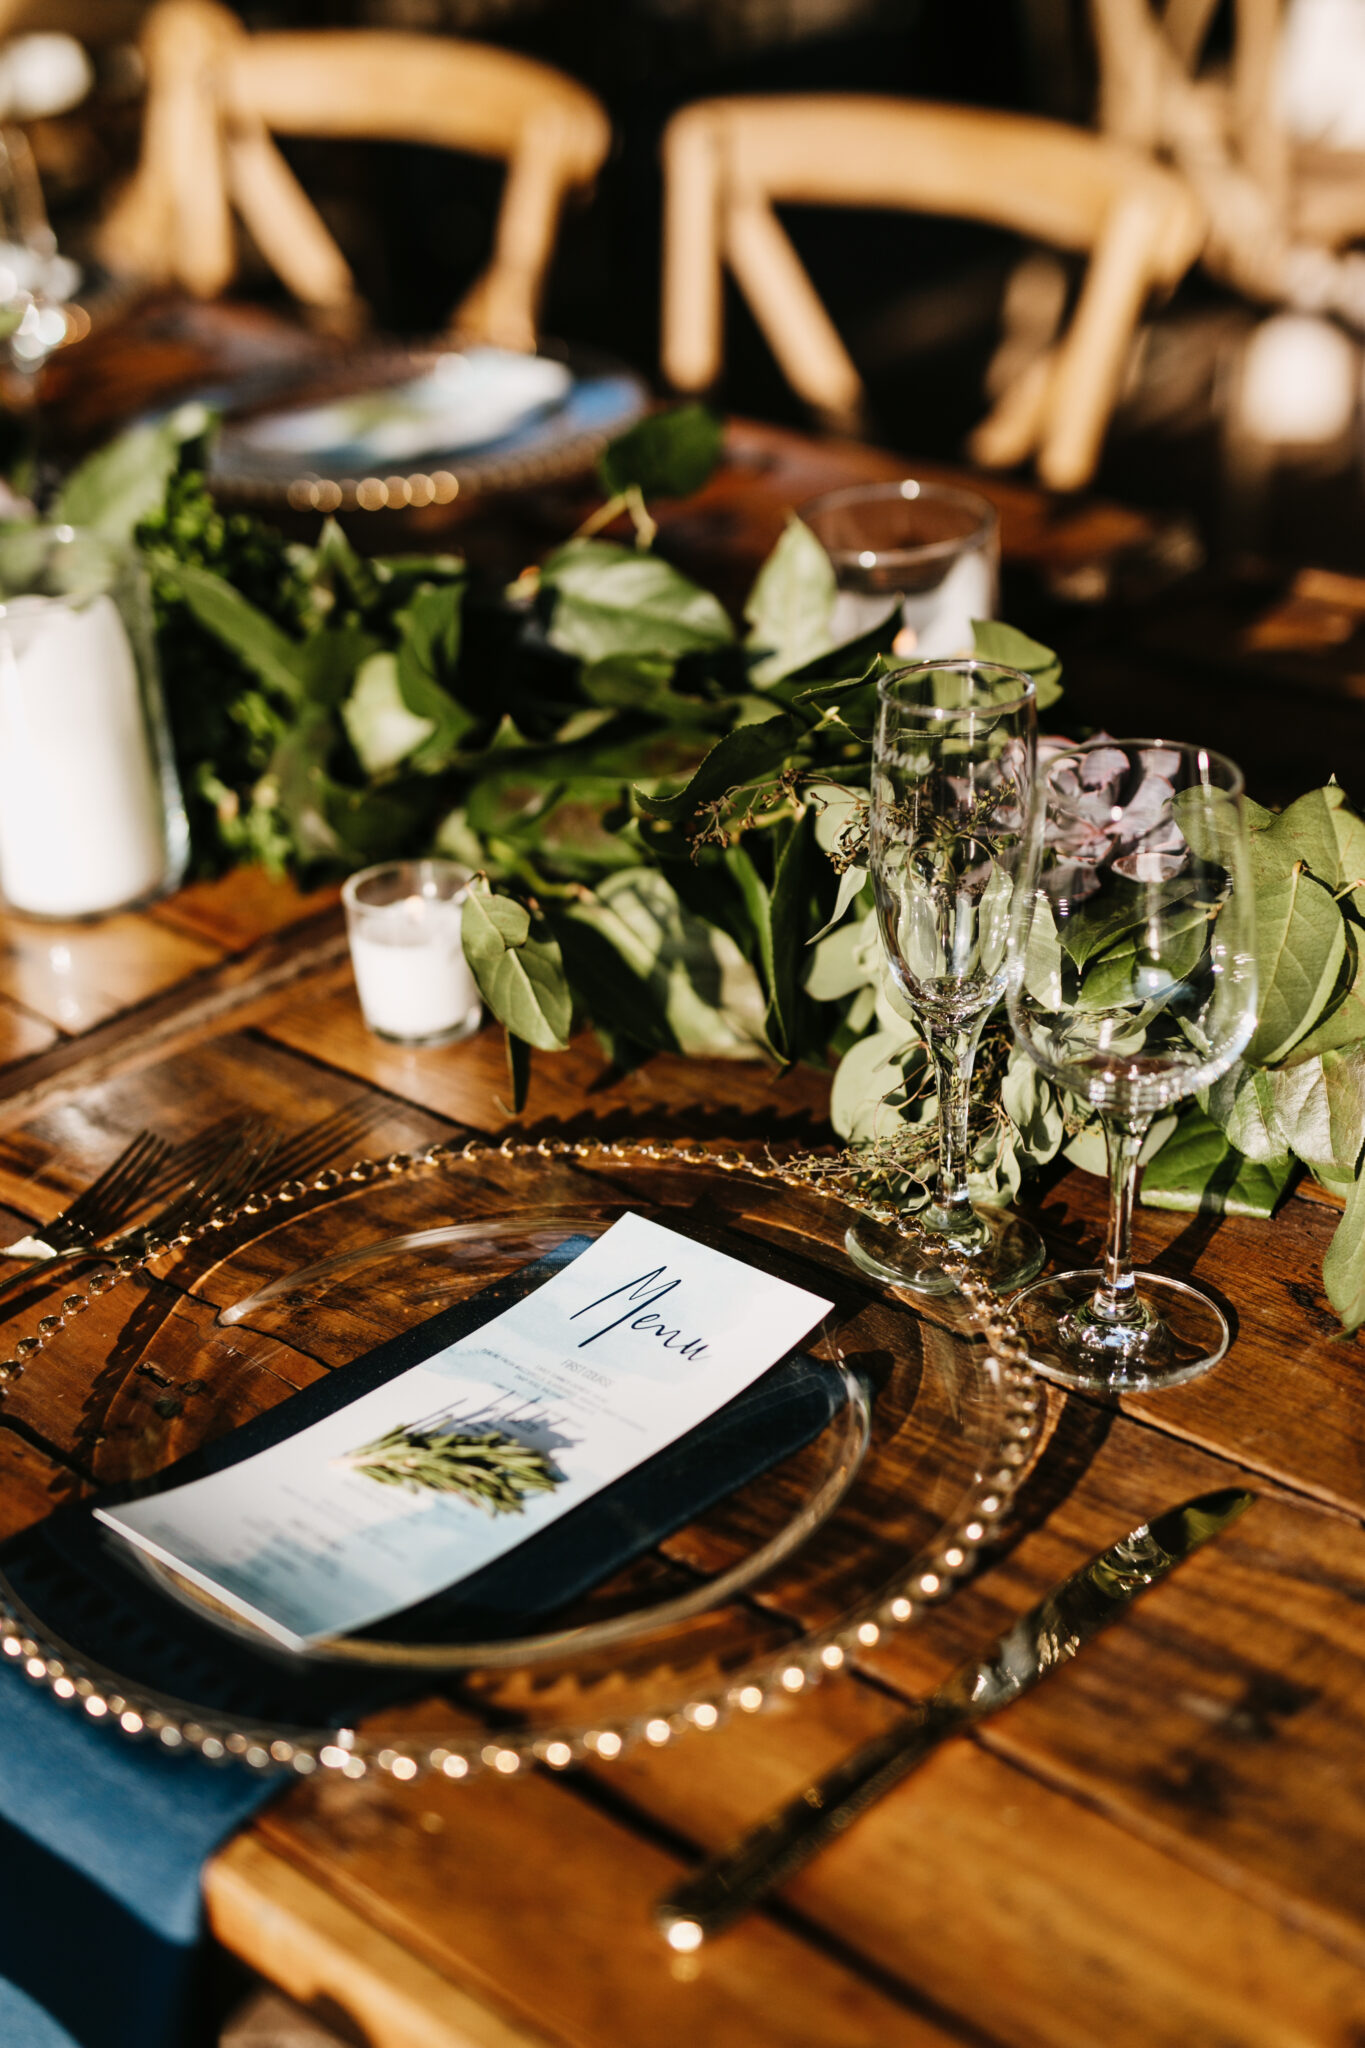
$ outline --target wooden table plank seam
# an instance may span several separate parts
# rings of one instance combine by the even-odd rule
[[[773,1894],[761,1909],[763,1916],[838,1964],[877,1986],[887,1998],[961,2037],[965,2048],[1011,2048],[998,2034],[981,2029],[968,2015],[945,2006],[810,1915]],[[703,1853],[708,1845],[666,1821],[626,1793],[608,1769],[586,1765],[570,1774],[557,1773],[544,1766],[536,1766],[538,1775],[616,1823],[623,1824],[684,1867]],[[859,1674],[854,1682],[869,1684],[867,1674]],[[663,1938],[660,1933],[660,1960],[666,1959]]]

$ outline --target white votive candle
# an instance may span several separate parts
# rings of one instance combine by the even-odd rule
[[[480,1020],[480,996],[462,949],[461,920],[469,873],[454,863],[434,860],[385,864],[349,878],[344,890],[352,964],[364,1020],[377,1034],[403,1043],[428,1044],[463,1038],[477,1028]]]
[[[803,507],[801,516],[828,553],[834,570],[836,593],[830,631],[835,644],[856,638],[883,622],[893,601],[900,599],[900,624],[891,650],[901,660],[928,660],[970,654],[974,646],[973,622],[996,616],[998,552],[998,517],[988,501],[954,486],[906,479],[848,487],[826,494]]]
[[[81,605],[44,595],[21,595],[0,606],[0,889],[13,909],[43,916],[66,917],[104,912],[152,894],[166,885],[168,867],[164,796],[146,719],[135,657],[121,614],[106,592]]]

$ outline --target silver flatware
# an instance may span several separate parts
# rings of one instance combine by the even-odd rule
[[[108,1170],[112,1185],[91,1205],[82,1195],[57,1222],[3,1250],[3,1257],[12,1262],[11,1271],[0,1268],[0,1289],[35,1270],[45,1277],[71,1262],[98,1257],[131,1255],[143,1251],[151,1235],[167,1236],[204,1211],[206,1195],[221,1203],[229,1192],[232,1163],[255,1148],[266,1127],[260,1118],[229,1118],[175,1147],[143,1132],[114,1164],[132,1162],[120,1176]],[[149,1221],[111,1236],[114,1229],[171,1190],[170,1199]]]
[[[246,1118],[218,1128],[216,1146],[207,1147],[201,1165],[163,1208],[147,1222],[117,1236],[98,1248],[99,1257],[142,1257],[157,1240],[169,1240],[179,1232],[206,1222],[218,1211],[228,1211],[257,1188],[280,1150],[281,1135],[259,1118]]]
[[[729,1926],[930,1755],[940,1743],[1008,1705],[1067,1662],[1140,1595],[1245,1512],[1255,1496],[1238,1488],[1202,1495],[1138,1527],[1065,1580],[1010,1627],[982,1657],[963,1664],[929,1699],[843,1760],[725,1850],[712,1857],[659,1900],[654,1915],[668,1943],[679,1951],[694,1950]]]
[[[0,1251],[0,1260],[13,1262],[10,1273],[0,1263],[0,1288],[35,1269],[45,1274],[53,1267],[88,1258],[142,1256],[153,1241],[170,1238],[263,1189],[269,1172],[274,1186],[309,1179],[360,1138],[390,1108],[384,1102],[362,1097],[289,1136],[273,1129],[257,1116],[228,1119],[176,1147],[143,1131],[107,1170],[52,1223]],[[155,1214],[133,1227],[117,1228],[168,1191],[174,1190]]]
[[[97,1179],[52,1220],[18,1240],[0,1248],[0,1258],[30,1263],[50,1260],[64,1254],[88,1249],[126,1220],[166,1185],[165,1172],[179,1148],[143,1129]]]

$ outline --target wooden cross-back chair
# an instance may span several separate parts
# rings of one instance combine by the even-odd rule
[[[805,95],[718,99],[695,104],[674,117],[665,135],[666,207],[662,350],[665,375],[679,390],[704,391],[716,380],[722,365],[723,267],[728,265],[790,384],[832,425],[856,424],[865,395],[858,372],[773,209],[780,202],[899,208],[988,221],[1091,259],[1067,330],[1005,389],[972,441],[976,459],[1006,467],[1036,455],[1038,475],[1052,488],[1077,488],[1092,476],[1140,314],[1151,291],[1171,289],[1199,253],[1202,215],[1183,181],[1130,146],[1043,119],[869,96]]]
[[[217,0],[159,0],[144,29],[147,99],[141,160],[134,178],[105,223],[101,252],[113,266],[213,297],[228,285],[236,269],[234,207],[265,257],[298,300],[333,311],[357,305],[355,284],[346,260],[273,141],[272,134],[417,141],[507,160],[508,169],[491,263],[451,318],[463,334],[519,349],[534,347],[540,297],[565,197],[590,185],[608,150],[612,131],[604,110],[589,91],[550,67],[502,50],[452,39],[396,32],[331,30],[250,34]]]
[[[1172,163],[1182,172],[1208,218],[1204,267],[1254,300],[1294,303],[1337,314],[1365,329],[1365,262],[1342,256],[1348,245],[1365,236],[1365,154],[1295,140],[1282,118],[1277,85],[1283,18],[1282,0],[1235,0],[1230,60],[1223,70],[1202,62],[1220,0],[1091,0],[1090,12],[1099,68],[1099,121],[1106,133]]]

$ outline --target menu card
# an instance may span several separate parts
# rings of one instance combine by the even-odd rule
[[[630,1212],[559,1273],[492,1320],[324,1419],[225,1470],[134,1502],[95,1511],[109,1527],[293,1649],[364,1626],[443,1590],[527,1540],[721,1409],[794,1347],[832,1304]]]

